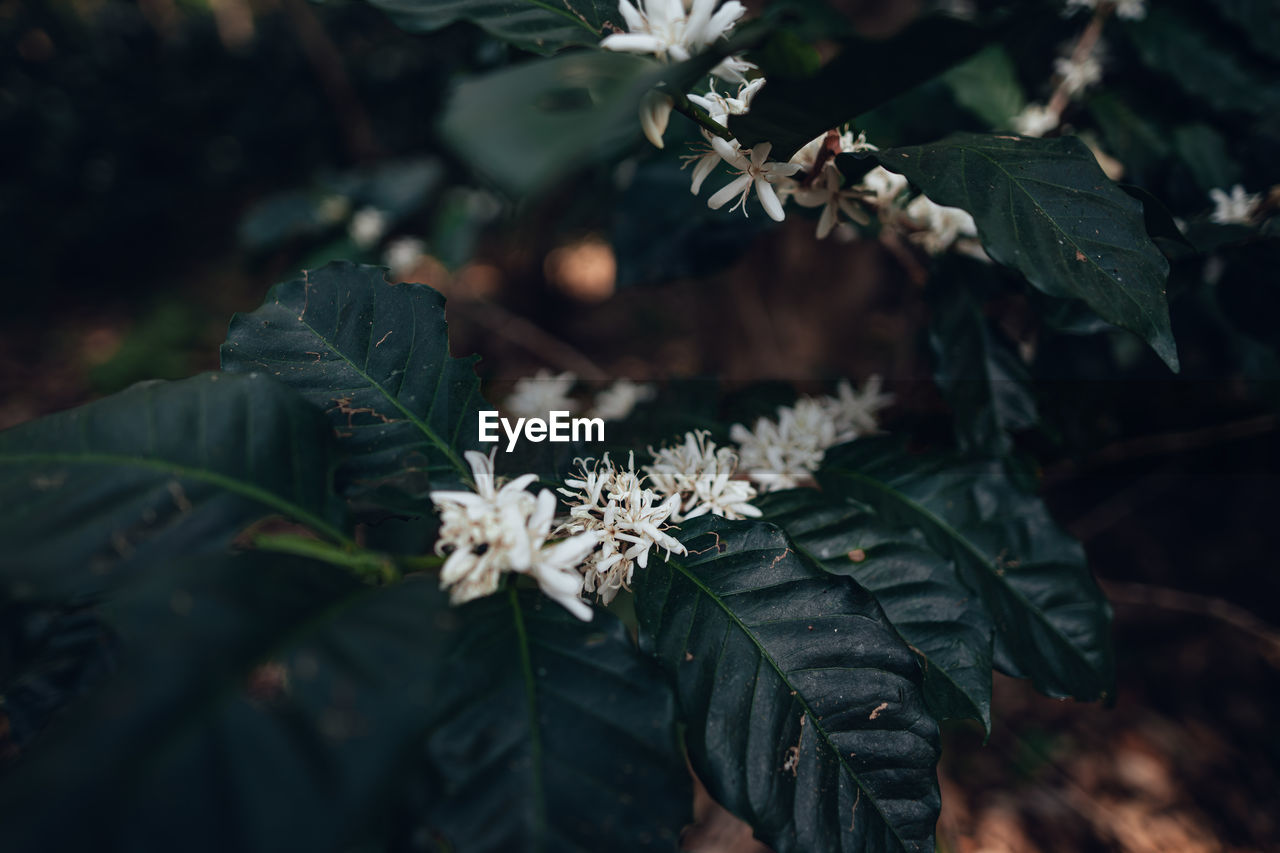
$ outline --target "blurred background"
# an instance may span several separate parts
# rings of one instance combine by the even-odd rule
[[[539,199],[512,201],[484,184],[436,140],[435,119],[455,80],[518,60],[519,53],[465,24],[429,34],[406,34],[366,3],[295,0],[0,0],[0,272],[6,308],[0,315],[0,429],[151,379],[180,377],[213,367],[231,313],[256,308],[271,285],[336,258],[386,265],[392,279],[424,282],[447,293],[454,354],[478,352],[491,399],[534,370],[571,371],[582,379],[696,380],[727,394],[761,381],[786,396],[880,373],[898,401],[883,425],[929,443],[950,441],[950,413],[936,389],[928,332],[932,288],[974,285],[993,296],[987,319],[1030,363],[1043,423],[1018,435],[1018,449],[1061,523],[1084,542],[1096,573],[1115,605],[1120,690],[1114,709],[1056,702],[998,676],[990,743],[975,726],[947,730],[939,849],[962,851],[1280,851],[1280,532],[1280,365],[1276,229],[1245,235],[1210,224],[1208,190],[1242,182],[1254,193],[1278,182],[1277,60],[1228,18],[1198,27],[1249,75],[1244,82],[1220,75],[1224,97],[1188,107],[1187,81],[1153,67],[1137,39],[1108,41],[1105,85],[1063,117],[1188,225],[1198,250],[1177,254],[1169,291],[1183,371],[1175,378],[1133,337],[1073,316],[1042,322],[1031,294],[998,271],[950,258],[925,283],[924,260],[846,230],[817,243],[812,219],[794,215],[783,225],[708,209],[688,193],[676,116],[664,154],[643,150],[619,163],[593,166]],[[940,127],[982,130],[991,124],[974,92],[991,94],[989,78],[928,82],[863,119],[871,141],[884,145],[932,140]],[[1047,95],[1050,58],[1079,23],[1065,21],[1009,53],[1024,100]],[[837,10],[864,33],[888,34],[922,11],[919,3],[847,2]],[[743,827],[708,811],[689,846],[704,851],[754,849]]]

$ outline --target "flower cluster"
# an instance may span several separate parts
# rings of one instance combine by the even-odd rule
[[[795,487],[807,482],[818,469],[828,448],[878,430],[875,414],[893,401],[893,396],[881,393],[881,380],[873,375],[859,393],[847,382],[841,382],[835,397],[803,397],[792,407],[778,407],[778,419],[759,418],[753,431],[738,423],[731,427],[731,437],[740,447],[742,467],[746,469],[751,480],[766,492]]]
[[[442,525],[435,553],[446,557],[441,574],[441,587],[450,590],[450,603],[459,604],[497,592],[503,574],[513,572],[532,576],[544,593],[583,621],[591,619],[591,608],[581,600],[583,579],[577,568],[599,541],[599,533],[585,529],[549,545],[556,508],[555,496],[546,488],[535,496],[526,489],[537,477],[530,473],[499,486],[494,474],[492,457],[471,450],[465,454],[474,481],[475,491],[432,491],[429,496],[440,513]]]
[[[686,433],[684,442],[673,447],[648,448],[655,462],[643,469],[658,493],[680,496],[671,516],[672,521],[678,522],[709,514],[732,519],[760,517],[761,511],[749,503],[756,495],[756,490],[748,481],[733,479],[739,464],[738,454],[729,447],[717,448],[716,444],[708,440],[708,431],[701,430]]]
[[[569,519],[560,527],[561,531],[575,536],[589,534],[598,537],[601,546],[587,556],[584,566],[584,590],[595,593],[605,603],[611,602],[620,589],[628,588],[635,567],[647,568],[650,549],[658,548],[668,553],[685,554],[685,547],[667,532],[668,522],[682,502],[679,493],[664,497],[644,484],[644,476],[635,472],[634,455],[629,456],[627,467],[615,466],[606,453],[601,460],[578,460],[579,472],[565,481],[566,488],[559,489],[569,502]]]
[[[518,417],[534,417],[545,418],[553,411],[565,411],[575,415],[583,406],[569,394],[579,379],[574,373],[567,371],[557,374],[541,369],[534,376],[517,379],[512,391],[503,402],[502,407],[508,414]],[[622,378],[597,393],[587,415],[607,420],[623,420],[631,414],[637,404],[650,400],[656,394],[653,385]]]
[[[1229,193],[1219,188],[1212,189],[1208,192],[1215,208],[1211,214],[1211,221],[1218,224],[1249,224],[1260,204],[1260,194],[1248,194],[1242,185],[1236,184]]]

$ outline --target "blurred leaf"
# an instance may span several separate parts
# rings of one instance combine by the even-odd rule
[[[1053,296],[1081,298],[1105,320],[1138,333],[1175,372],[1178,362],[1164,291],[1169,264],[1147,235],[1140,205],[1105,177],[1088,147],[1072,136],[1049,140],[1018,137],[955,134],[935,144],[882,150],[875,155],[888,169],[905,175],[936,203],[963,208],[973,215],[984,247],[993,260],[1020,270],[1034,286]]]
[[[1239,27],[1240,31],[1249,41],[1254,49],[1274,59],[1280,59],[1280,16],[1274,0],[1217,0],[1214,4],[1221,14]]]
[[[580,622],[540,595],[519,595],[512,589],[458,609],[458,618],[464,625],[447,654],[450,667],[440,685],[448,712],[430,735],[426,751],[445,782],[426,818],[457,851],[668,851],[676,849],[679,831],[691,818],[692,791],[675,732],[675,700],[656,665],[636,648],[622,623],[599,609],[591,623]]]
[[[100,393],[113,393],[139,381],[150,379],[180,379],[190,374],[196,342],[200,340],[203,323],[197,311],[186,303],[175,301],[163,301],[142,316],[138,323],[127,331],[120,346],[108,360],[93,367],[89,373],[89,384]]]
[[[1110,641],[1111,611],[1086,566],[1082,546],[1057,526],[1041,501],[1012,484],[999,461],[952,462],[942,457],[912,456],[902,452],[896,439],[861,439],[832,450],[816,478],[832,494],[865,502],[889,521],[917,528],[940,554],[954,561],[965,584],[979,594],[996,630],[996,662],[1012,675],[1029,678],[1037,688],[1051,696],[1090,700],[1114,696],[1114,665]]]
[[[642,647],[656,655],[676,685],[691,763],[715,800],[752,825],[758,837],[779,853],[839,851],[932,851],[939,804],[935,764],[939,750],[937,726],[926,711],[915,658],[889,626],[874,598],[850,579],[827,574],[773,525],[702,517],[684,526],[681,536],[690,554],[652,563],[635,581]]]
[[[953,92],[958,102],[993,128],[1009,128],[1011,120],[1025,107],[1026,100],[1013,63],[1002,45],[992,44],[943,75],[943,79]]]
[[[935,381],[953,411],[958,444],[962,451],[989,456],[1006,456],[1012,449],[1011,433],[1033,427],[1039,420],[1032,391],[1029,371],[1013,343],[987,321],[979,304],[959,280],[945,280],[932,290],[930,342],[936,358],[934,372]]]
[[[1192,176],[1203,194],[1214,188],[1229,189],[1240,180],[1240,169],[1228,152],[1225,138],[1218,131],[1203,123],[1178,126],[1173,132],[1173,145],[1176,153],[1188,167]]]
[[[890,39],[878,40],[856,37],[840,39],[841,52],[811,78],[771,79],[753,100],[750,113],[730,119],[730,128],[746,148],[765,141],[773,142],[772,158],[785,161],[799,148],[822,133],[847,122],[941,72],[982,48],[992,38],[992,32],[954,18],[932,18],[921,19]]]
[[[0,850],[140,850],[316,852],[345,850],[378,814],[387,795],[410,768],[403,755],[420,744],[431,722],[438,685],[440,634],[456,620],[433,579],[413,578],[391,587],[372,588],[327,565],[257,553],[170,562],[101,609],[120,640],[120,668],[100,689],[71,706],[0,780]],[[75,804],[76,819],[67,819],[67,804]]]
[[[334,263],[273,288],[260,309],[233,317],[222,351],[223,368],[232,372],[263,371],[285,382],[325,412],[349,457],[338,470],[338,486],[345,492],[421,513],[426,510],[426,490],[460,484],[466,474],[461,452],[478,447],[477,420],[482,403],[473,358],[455,359],[449,355],[443,296],[423,284],[388,284],[381,268]]]
[[[344,539],[345,509],[330,485],[337,458],[331,431],[322,415],[289,389],[257,372],[242,377],[211,373],[178,382],[147,382],[90,404],[18,426],[0,435],[0,498],[9,508],[0,519],[0,535],[7,544],[0,561],[1,594],[17,598],[86,595],[121,582],[129,572],[157,561],[223,549],[251,522],[271,515],[283,515],[337,540]]]
[[[548,54],[572,45],[596,45],[610,30],[610,25],[623,26],[616,4],[609,0],[470,0],[368,0],[371,4],[383,10],[403,29],[420,32],[436,30],[460,20],[473,22],[494,36],[529,51]]]
[[[989,734],[992,673],[992,627],[982,607],[957,578],[954,565],[931,549],[917,531],[892,527],[863,504],[834,499],[814,489],[795,489],[764,494],[754,502],[764,513],[765,520],[783,527],[796,545],[833,574],[850,576],[874,595],[895,631],[922,662],[924,694],[932,716],[938,719],[976,719]]]
[[[1167,132],[1153,124],[1149,118],[1137,112],[1132,103],[1109,90],[1092,92],[1086,99],[1087,109],[1101,130],[1108,150],[1127,166],[1142,175],[1148,175],[1157,167],[1170,150]]]
[[[1206,30],[1166,6],[1155,3],[1143,20],[1129,23],[1120,28],[1131,41],[1146,65],[1174,81],[1185,93],[1201,100],[1218,110],[1231,110],[1261,115],[1280,109],[1280,87],[1273,82],[1261,80],[1234,55],[1214,43]]]

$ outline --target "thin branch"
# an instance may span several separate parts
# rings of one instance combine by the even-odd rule
[[[704,130],[728,141],[733,141],[735,137],[729,132],[727,128],[714,121],[706,112],[691,102],[685,94],[670,89],[662,89],[663,92],[672,98],[674,110],[689,118],[700,126]]]

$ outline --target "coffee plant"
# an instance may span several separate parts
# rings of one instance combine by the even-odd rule
[[[1036,495],[1036,461],[1020,435],[1073,429],[1060,404],[1035,387],[1031,358],[991,318],[1012,293],[1033,311],[1052,353],[1096,340],[1152,373],[1181,367],[1169,302],[1178,295],[1230,342],[1227,358],[1269,371],[1278,341],[1249,311],[1280,246],[1265,174],[1280,146],[1277,18],[1267,2],[936,3],[888,39],[858,34],[835,6],[800,0],[749,11],[737,0],[369,0],[408,31],[427,33],[451,26],[504,51],[502,64],[453,82],[437,125],[450,160],[405,161],[372,178],[339,177],[259,206],[241,231],[252,248],[339,232],[354,261],[377,261],[388,230],[448,184],[526,205],[563,186],[587,187],[613,209],[620,280],[633,286],[723,270],[774,220],[807,219],[817,239],[878,240],[916,276],[928,300],[936,385],[951,411],[952,440],[880,429],[893,398],[875,377],[780,402],[764,389],[723,399],[707,387],[616,382],[587,404],[570,374],[522,380],[505,400],[486,401],[472,358],[451,355],[443,295],[425,284],[392,282],[378,264],[335,260],[274,287],[258,309],[232,318],[217,370],[177,381],[151,381],[0,433],[0,723],[0,850],[677,850],[692,815],[694,778],[777,852],[932,850],[935,845],[941,722],[966,719],[990,733],[993,671],[1028,680],[1046,696],[1107,703],[1116,694],[1109,607],[1075,541]],[[556,441],[554,413],[584,415],[586,430]],[[495,210],[476,229],[501,227]]]

